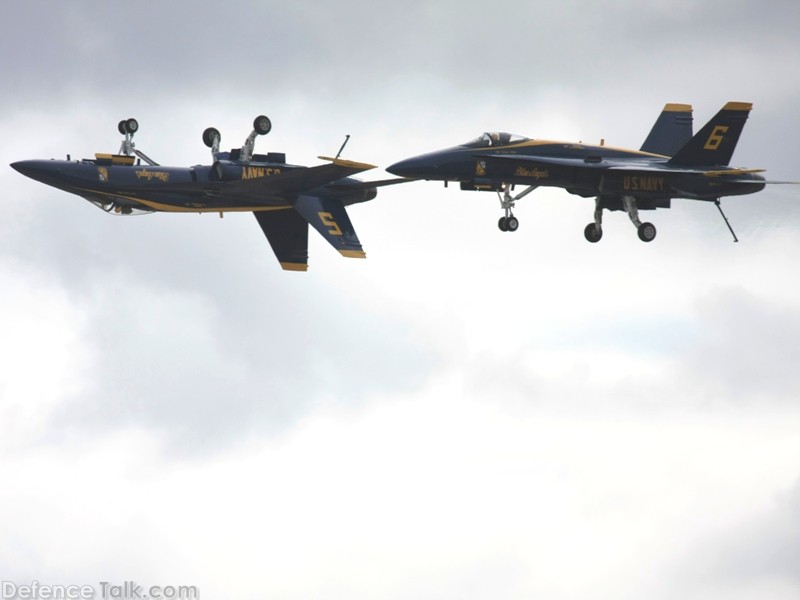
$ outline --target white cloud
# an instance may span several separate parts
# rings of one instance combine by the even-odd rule
[[[665,599],[678,585],[662,581],[685,551],[733,523],[757,519],[775,492],[788,491],[796,480],[797,416],[772,418],[722,417],[700,413],[613,418],[563,415],[532,409],[514,415],[489,394],[471,392],[460,375],[453,373],[439,378],[418,395],[389,397],[361,411],[319,411],[281,439],[258,441],[201,463],[158,460],[158,439],[132,431],[4,461],[4,475],[16,483],[4,493],[3,509],[30,516],[4,525],[4,563],[15,572],[33,575],[46,564],[49,577],[128,578],[157,583],[176,578],[198,585],[204,594],[226,593],[245,598],[267,595],[351,597],[480,596],[490,591],[511,595],[547,593],[560,597],[634,597],[642,589]],[[82,532],[82,544],[65,559],[63,552],[75,542],[62,534],[67,522]],[[8,548],[22,540],[37,550],[27,565]],[[213,572],[199,573],[192,565],[215,564]],[[47,480],[34,473],[59,467]],[[754,575],[756,588],[769,584]],[[50,491],[66,489],[70,494],[54,496]]]

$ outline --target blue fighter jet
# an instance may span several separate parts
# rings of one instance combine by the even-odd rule
[[[603,210],[625,211],[636,228],[641,241],[650,242],[656,237],[656,226],[640,220],[638,211],[670,208],[672,199],[681,198],[710,202],[717,206],[734,239],[738,240],[720,205],[721,197],[754,193],[763,189],[766,183],[797,183],[791,182],[766,181],[758,169],[737,168],[729,166],[735,148],[752,107],[752,103],[728,102],[696,135],[692,135],[692,105],[670,103],[666,105],[640,150],[628,150],[599,145],[539,140],[506,133],[485,133],[469,143],[403,160],[387,168],[390,173],[408,178],[460,182],[462,190],[497,191],[504,214],[497,224],[502,231],[516,231],[520,223],[512,211],[517,201],[540,186],[561,187],[574,196],[595,197],[594,221],[584,229],[585,238],[592,243],[601,240]],[[525,189],[515,196],[511,194],[515,185],[527,185]]]
[[[22,174],[49,185],[80,196],[111,215],[130,215],[158,212],[199,213],[252,212],[267,238],[282,268],[286,270],[305,271],[308,265],[308,225],[312,226],[344,257],[362,258],[366,256],[346,211],[346,206],[371,200],[377,196],[376,188],[399,180],[366,183],[349,176],[373,168],[373,165],[340,159],[344,143],[335,158],[319,157],[325,164],[312,167],[289,165],[283,153],[254,154],[255,139],[271,130],[271,121],[264,115],[255,118],[253,130],[240,148],[225,152],[219,151],[220,133],[214,128],[207,128],[203,134],[203,142],[211,148],[212,164],[185,168],[161,166],[135,147],[133,138],[139,127],[135,119],[122,120],[117,128],[124,137],[118,154],[96,154],[94,159],[70,160],[27,160],[16,162],[10,165]]]

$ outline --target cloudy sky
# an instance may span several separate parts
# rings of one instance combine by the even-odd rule
[[[519,232],[500,233],[497,197],[421,182],[381,190],[376,200],[349,210],[369,259],[345,260],[312,233],[307,274],[282,272],[251,215],[158,215],[114,219],[82,200],[3,169],[0,255],[0,579],[17,583],[196,585],[204,598],[263,599],[481,598],[790,600],[800,596],[800,190],[783,185],[722,203],[742,242],[735,245],[713,206],[676,200],[673,210],[646,214],[660,232],[653,244],[642,244],[624,214],[607,215],[603,241],[592,246],[582,238],[594,204],[556,189],[539,189],[518,204]],[[486,130],[638,148],[665,102],[693,103],[696,130],[728,100],[755,103],[733,163],[766,168],[771,179],[798,179],[800,5],[779,1],[434,2],[44,2],[13,2],[1,24],[0,162],[117,151],[119,119],[138,118],[137,147],[163,164],[190,165],[210,160],[200,133],[213,124],[228,147],[241,145],[256,114],[269,114],[274,129],[256,150],[286,152],[291,163],[311,165],[352,135],[345,157],[381,165],[471,139]],[[363,177],[387,177],[380,168]]]

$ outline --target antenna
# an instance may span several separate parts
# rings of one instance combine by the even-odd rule
[[[350,134],[347,134],[345,139],[338,152],[334,160],[338,159],[348,142],[350,138]]]

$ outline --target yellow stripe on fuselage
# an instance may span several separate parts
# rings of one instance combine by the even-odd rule
[[[288,210],[292,208],[290,205],[280,206],[243,206],[213,207],[203,206],[195,207],[177,206],[144,199],[119,193],[114,193],[82,188],[75,188],[79,190],[89,193],[108,197],[116,201],[120,199],[129,200],[139,203],[156,211],[178,213],[196,213],[209,212],[213,213],[228,212],[260,212],[269,211]]]
[[[470,148],[469,150],[476,152],[482,152],[496,150],[502,150],[522,148],[551,145],[583,150],[597,151],[601,153],[608,150],[633,154],[640,156],[659,158],[669,158],[668,156],[636,150],[603,145],[604,146],[582,144],[581,142],[570,142],[547,140],[527,140],[502,146],[493,146],[482,148]]]

